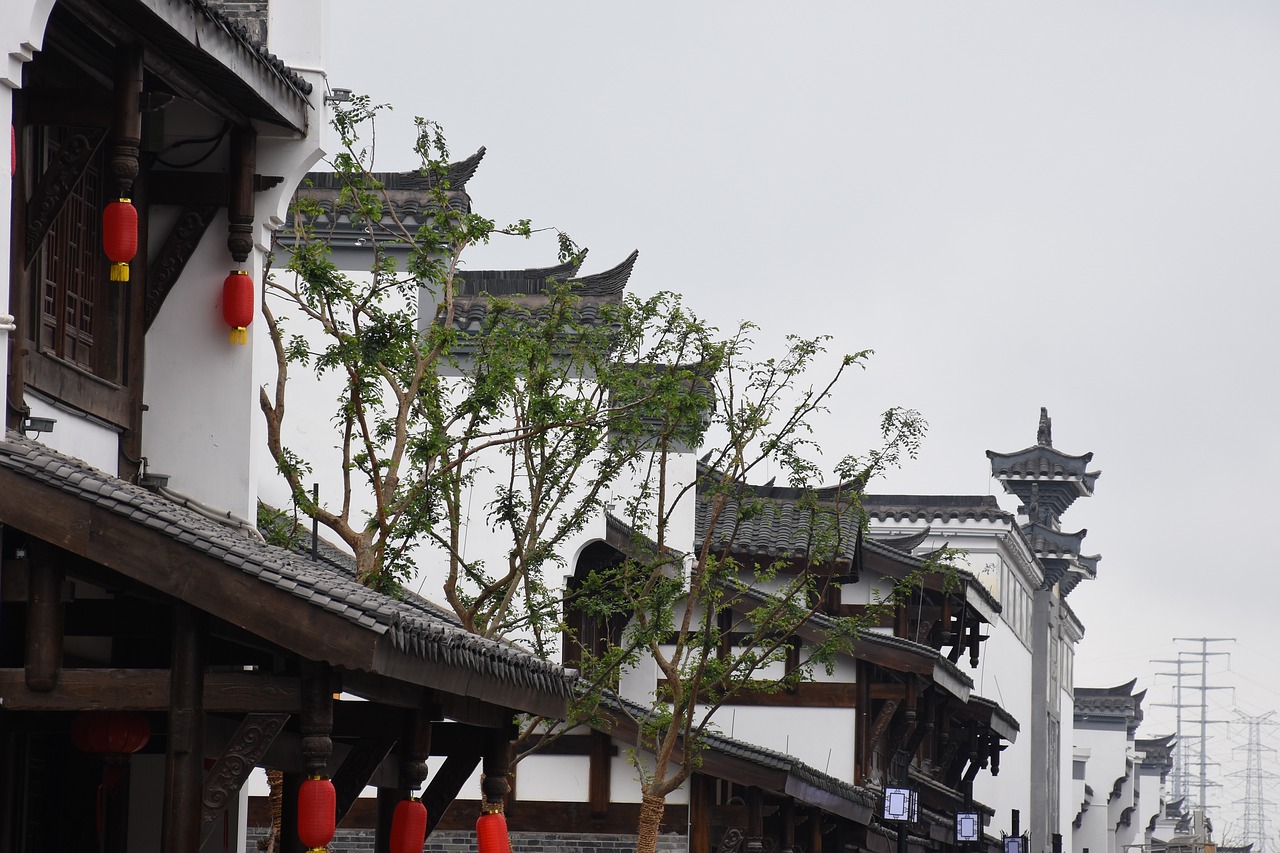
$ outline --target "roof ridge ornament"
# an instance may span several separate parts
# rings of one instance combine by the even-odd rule
[[[1052,447],[1051,428],[1051,420],[1048,415],[1046,407],[1041,407],[1037,436],[1037,446]]]

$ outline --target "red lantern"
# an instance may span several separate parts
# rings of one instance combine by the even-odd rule
[[[230,340],[232,344],[245,344],[247,340],[247,327],[254,317],[254,288],[252,279],[245,270],[237,270],[231,272],[224,281],[223,290],[223,314],[225,322],[231,327]]]
[[[323,850],[333,838],[335,832],[336,814],[336,791],[331,781],[317,776],[312,776],[303,782],[299,792],[298,809],[298,837],[311,853]]]
[[[425,839],[428,817],[427,811],[421,800],[407,799],[398,803],[393,814],[390,837],[390,853],[421,853]]]
[[[481,815],[477,822],[477,841],[479,853],[511,853],[511,849],[505,816],[500,811]]]
[[[71,725],[71,738],[76,747],[84,752],[98,754],[125,755],[134,753],[145,747],[149,740],[151,732],[147,716],[138,712],[105,711],[101,712],[85,712],[76,716]]]
[[[129,263],[137,253],[138,221],[137,212],[128,198],[121,198],[108,204],[103,214],[103,243],[105,254],[113,262],[110,272],[110,280],[115,281],[129,281]]]

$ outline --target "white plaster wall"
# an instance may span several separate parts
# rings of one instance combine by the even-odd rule
[[[29,436],[59,452],[78,458],[103,471],[114,476],[118,474],[119,453],[118,430],[102,422],[66,408],[55,405],[28,388],[24,396],[32,416],[53,418],[57,421],[52,432],[33,434]]]
[[[856,709],[842,708],[728,706],[717,711],[714,719],[719,732],[736,739],[792,756],[819,771],[852,784],[855,764]]]
[[[1091,727],[1076,727],[1074,732],[1076,750],[1088,750],[1089,757],[1086,767],[1086,783],[1093,789],[1093,799],[1090,807],[1083,815],[1080,828],[1073,835],[1074,850],[1078,853],[1087,847],[1091,853],[1115,853],[1114,823],[1109,815],[1112,790],[1117,780],[1126,775],[1126,757],[1127,733],[1123,724],[1111,728]]]

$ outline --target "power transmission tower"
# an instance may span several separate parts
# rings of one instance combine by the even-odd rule
[[[1244,808],[1242,844],[1253,844],[1252,853],[1267,853],[1268,824],[1266,814],[1266,806],[1270,804],[1264,794],[1264,781],[1276,775],[1262,769],[1262,753],[1276,751],[1262,745],[1261,731],[1263,726],[1276,726],[1270,719],[1276,713],[1272,711],[1258,716],[1249,716],[1238,710],[1235,712],[1248,727],[1247,743],[1243,748],[1246,753],[1246,767],[1243,773],[1237,772],[1233,776],[1243,775],[1245,782],[1245,797],[1241,802]]]
[[[1189,735],[1179,732],[1178,750],[1181,754],[1189,744],[1195,744],[1195,755],[1187,754],[1184,766],[1189,773],[1195,768],[1195,791],[1188,783],[1182,793],[1187,796],[1198,795],[1191,808],[1201,810],[1208,814],[1210,810],[1207,793],[1207,788],[1217,785],[1208,779],[1209,762],[1207,745],[1209,725],[1228,722],[1227,720],[1210,720],[1208,716],[1208,694],[1210,690],[1231,689],[1225,686],[1209,685],[1207,679],[1209,657],[1229,654],[1225,652],[1209,652],[1209,643],[1236,642],[1235,638],[1201,638],[1174,638],[1175,642],[1186,642],[1199,644],[1199,651],[1179,651],[1180,660],[1185,654],[1187,661],[1199,663],[1200,675],[1200,685],[1192,684],[1184,688],[1180,684],[1177,698],[1180,720],[1188,707],[1198,712],[1198,717],[1187,721],[1198,728],[1198,735]],[[1187,706],[1181,695],[1183,688],[1199,695],[1199,703]]]
[[[1181,801],[1186,797],[1190,781],[1190,773],[1188,761],[1188,750],[1182,747],[1184,734],[1183,727],[1183,679],[1191,673],[1184,672],[1184,665],[1193,662],[1183,658],[1180,651],[1178,659],[1167,659],[1153,660],[1152,663],[1169,664],[1176,666],[1176,672],[1158,672],[1157,675],[1171,676],[1175,678],[1173,703],[1152,703],[1157,706],[1176,708],[1174,761],[1172,793],[1172,801]]]

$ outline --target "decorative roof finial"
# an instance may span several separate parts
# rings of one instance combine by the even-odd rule
[[[1052,447],[1051,430],[1051,420],[1048,415],[1046,407],[1041,407],[1037,438],[1037,446]]]

